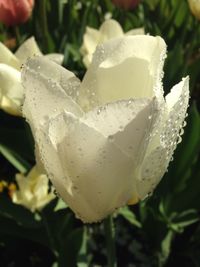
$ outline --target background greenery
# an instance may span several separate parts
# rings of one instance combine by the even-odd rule
[[[116,229],[116,242],[118,266],[127,267],[171,267],[175,266],[190,267],[200,267],[200,163],[199,159],[200,143],[200,40],[200,23],[191,14],[186,0],[143,0],[135,10],[126,11],[115,8],[109,0],[78,1],[74,0],[37,0],[31,20],[19,28],[20,34],[17,46],[30,36],[35,36],[43,53],[58,52],[64,53],[64,66],[70,70],[74,71],[79,77],[83,77],[85,70],[79,50],[82,43],[83,34],[87,25],[98,28],[104,20],[104,16],[108,12],[112,13],[112,17],[120,22],[125,31],[138,27],[144,27],[147,33],[163,36],[168,46],[168,55],[164,69],[165,73],[164,82],[165,93],[184,76],[189,74],[191,95],[190,103],[183,141],[179,144],[168,171],[151,197],[135,206],[130,206],[122,209],[113,216]],[[4,191],[0,196],[0,266],[5,267],[40,267],[103,266],[107,265],[104,230],[102,224],[84,225],[74,217],[74,215],[60,200],[56,199],[43,209],[42,213],[32,213],[24,208],[11,202],[8,194]],[[33,142],[29,128],[24,119],[13,117],[0,110],[0,179],[15,182],[15,173],[20,171],[29,170],[34,163]],[[15,37],[15,29],[6,27],[0,24],[0,40],[4,42]],[[48,28],[44,27],[44,16],[41,6],[46,3],[47,7]]]

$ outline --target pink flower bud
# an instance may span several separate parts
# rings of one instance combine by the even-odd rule
[[[139,4],[140,0],[112,0],[113,4],[117,6],[118,7],[122,8],[126,10],[132,9],[134,8]]]
[[[8,26],[12,26],[20,24],[26,22],[30,16],[31,15],[34,4],[34,0],[0,0],[0,22],[1,22]]]

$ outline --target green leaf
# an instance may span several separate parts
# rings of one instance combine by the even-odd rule
[[[8,126],[2,125],[0,125],[1,130],[0,133],[0,144],[2,144],[8,148],[13,150],[15,152],[20,156],[30,161],[34,161],[34,152],[33,154],[34,147],[34,143],[30,128],[29,128],[28,124],[23,121],[20,121],[22,125],[19,125],[22,127],[18,128],[11,128],[7,125]],[[14,123],[12,121],[9,121],[9,117],[8,116],[5,118],[0,118],[3,120],[7,120],[8,124],[10,122],[10,126]]]
[[[200,116],[198,112],[197,108],[195,104],[193,104],[191,108],[191,111],[189,117],[187,121],[187,126],[185,130],[185,134],[184,135],[182,144],[180,145],[179,154],[178,164],[176,164],[176,175],[178,176],[182,176],[186,171],[193,163],[193,161],[197,154],[200,150]]]
[[[82,244],[78,253],[77,262],[77,266],[80,267],[86,267],[88,266],[87,251],[87,247],[88,237],[87,228],[88,227],[84,226],[84,230],[83,235]]]
[[[55,212],[62,209],[66,209],[68,207],[66,203],[60,198],[59,198],[56,205],[54,209],[54,213]]]
[[[64,267],[69,266],[67,267],[72,267],[76,266],[79,257],[79,261],[80,259],[79,255],[81,251],[85,250],[85,232],[84,227],[81,227],[70,232],[66,240],[63,240],[63,244],[60,251],[59,256],[59,267]]]
[[[48,246],[47,239],[47,237],[43,228],[42,227],[34,228],[27,228],[20,225],[14,220],[10,218],[6,218],[0,215],[0,235],[5,235],[18,237],[23,238],[37,242],[46,246]]]
[[[169,230],[164,238],[161,242],[161,251],[159,256],[159,260],[160,264],[159,266],[163,266],[164,264],[167,260],[170,254],[172,241],[174,237],[174,232],[171,230]]]
[[[182,196],[181,194],[184,190],[188,191],[187,187],[192,185],[195,179],[191,177],[191,172],[194,168],[194,165],[197,159],[198,154],[200,150],[200,117],[195,104],[193,104],[189,111],[189,116],[187,120],[187,125],[184,133],[182,142],[178,146],[175,152],[174,157],[174,161],[170,163],[169,170],[166,174],[159,187],[159,191],[162,195],[163,199],[169,210],[175,210],[178,208],[186,209],[185,208],[183,199],[186,198],[184,193]],[[190,189],[188,193],[192,192],[191,193],[191,197],[195,191],[199,191],[198,187]],[[191,201],[187,198],[187,202]],[[176,198],[176,201],[173,200]]]
[[[14,151],[13,150],[6,147],[5,145],[1,144],[0,145],[0,152],[15,168],[22,173],[26,173],[31,167],[31,165],[19,155]]]
[[[128,222],[137,227],[140,228],[142,227],[141,223],[138,221],[134,213],[127,207],[122,207],[124,208],[119,209],[118,214],[124,217]]]
[[[27,228],[37,228],[42,225],[41,224],[40,222],[35,220],[34,217],[34,213],[31,212],[27,209],[20,205],[12,203],[12,201],[8,198],[3,195],[0,195],[0,215],[4,217],[5,218],[9,218],[14,220],[19,225],[21,225]]]
[[[59,0],[58,3],[58,20],[60,25],[62,25],[63,21],[63,13],[66,3],[67,5],[68,0]]]
[[[170,228],[177,232],[182,232],[184,229],[186,227],[194,223],[195,223],[200,220],[198,212],[195,210],[194,210],[190,209],[192,210],[187,210],[180,213],[175,217],[170,225]]]
[[[63,245],[63,241],[64,243],[68,237],[68,236],[73,229],[73,218],[72,213],[68,210],[70,209],[61,209],[55,212],[54,210],[56,203],[57,200],[55,199],[47,206],[40,212],[42,218],[42,222],[44,223],[46,230],[48,234],[49,245],[51,246],[53,250],[59,252],[61,248],[62,249]]]

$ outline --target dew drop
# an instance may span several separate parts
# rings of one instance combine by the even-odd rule
[[[187,123],[185,120],[183,123],[183,127],[184,127],[188,124]]]
[[[177,144],[181,143],[182,139],[181,136],[178,136]]]
[[[184,129],[182,127],[179,134],[180,134],[180,136],[184,134]]]

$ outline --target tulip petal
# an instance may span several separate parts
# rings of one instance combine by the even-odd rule
[[[55,82],[59,84],[67,95],[71,97],[75,102],[79,93],[80,81],[73,73],[44,57],[38,57],[38,56],[29,60],[26,65],[24,69],[32,70],[41,74],[47,78],[45,79],[49,79],[49,82]]]
[[[139,28],[133,29],[125,33],[125,35],[144,35],[145,33],[145,31],[143,27]]]
[[[177,142],[180,137],[180,133],[181,131],[183,135],[182,129],[184,122],[188,105],[189,99],[189,77],[185,77],[187,78],[183,78],[181,82],[176,85],[172,88],[170,93],[166,96],[166,103],[168,110],[168,117],[161,138],[161,142],[168,150],[169,157],[170,159],[173,153],[173,152],[177,145]],[[173,102],[172,104],[172,100],[173,98]],[[172,144],[173,141],[173,146]]]
[[[158,133],[154,135],[149,145],[146,156],[144,160],[141,168],[138,174],[137,191],[141,200],[145,197],[151,192],[152,192],[163,176],[167,169],[172,156],[175,149],[177,145],[181,140],[181,136],[183,133],[183,126],[189,99],[189,77],[183,79],[180,83],[176,85],[172,88],[170,93],[166,97],[166,111],[160,123],[156,128]]]
[[[23,88],[21,84],[20,72],[18,71],[14,68],[8,65],[4,64],[0,64],[0,82],[1,100],[0,107],[5,111],[11,114],[16,115],[20,115],[21,113],[21,107],[23,99]]]
[[[80,98],[80,104],[86,111],[98,105],[102,105],[106,103],[116,101],[122,99],[126,99],[138,97],[151,97],[155,95],[161,98],[163,93],[161,81],[162,75],[163,75],[162,70],[166,49],[166,45],[162,38],[143,35],[138,35],[134,36],[125,36],[127,37],[113,39],[103,44],[98,46],[95,52],[92,63],[89,68],[85,76],[81,85]]]
[[[42,54],[36,42],[34,37],[32,37],[23,42],[22,44],[15,53],[15,56],[18,58],[22,65],[23,64],[24,64],[28,58],[33,56],[36,55],[41,56]]]
[[[178,104],[181,106],[185,106],[186,109],[186,107],[188,102],[189,94],[189,78],[188,75],[185,79],[184,77],[181,82],[177,84],[171,89],[170,93],[167,94],[165,98],[169,114],[171,112],[172,112],[176,105]],[[180,101],[181,103],[181,104],[179,103]]]
[[[100,35],[99,42],[96,44],[101,43],[102,43],[108,40],[113,38],[122,37],[124,35],[123,30],[120,24],[116,21],[112,19],[108,19],[110,20],[106,20],[101,26],[99,30],[100,31]]]
[[[84,35],[83,42],[83,48],[81,48],[87,51],[87,52],[90,51],[95,51],[96,45],[98,43],[99,37],[99,31],[90,27],[86,27],[86,34]]]
[[[25,100],[23,108],[23,112],[26,117],[30,122],[31,127],[36,141],[35,147],[37,148],[37,158],[41,158],[40,146],[45,150],[49,151],[48,143],[45,147],[46,142],[44,130],[46,121],[51,117],[52,118],[63,112],[63,110],[68,110],[79,116],[82,114],[80,107],[75,103],[71,97],[66,94],[66,90],[69,93],[76,89],[79,85],[79,80],[70,72],[61,67],[57,64],[42,57],[34,57],[36,58],[29,59],[22,71],[22,82],[24,86],[25,90]],[[54,159],[54,160],[60,174],[59,164],[58,160]],[[52,158],[56,158],[55,151],[50,151]],[[47,167],[40,165],[42,167]],[[40,161],[43,163],[43,160]]]
[[[86,27],[86,33],[84,35],[83,40],[83,44],[80,50],[83,56],[84,56],[83,61],[86,67],[88,67],[90,64],[92,60],[93,52],[95,51],[97,43],[98,43],[100,34],[99,31],[90,27]]]
[[[80,50],[80,51],[84,57],[83,61],[86,67],[88,68],[92,61],[93,53],[95,52],[96,46],[109,40],[115,38],[122,37],[124,34],[123,30],[121,26],[116,20],[112,19],[107,19],[109,20],[104,21],[101,26],[99,30],[94,29],[89,27],[86,27],[86,31],[83,38],[83,44]],[[142,28],[137,28],[139,29],[130,30],[130,31],[125,34],[127,35],[135,35],[144,34],[144,29]]]
[[[87,125],[80,119],[69,113],[66,112],[50,121],[49,130],[49,137],[58,154],[64,173],[64,177],[56,177],[52,178],[52,183],[60,181],[60,186],[55,185],[61,196],[75,212],[84,222],[94,222],[102,219],[116,208],[124,205],[132,196],[135,189],[132,178],[133,168],[132,160],[119,149],[115,145],[112,141],[107,138],[93,128]],[[51,166],[50,156],[46,153],[46,163]],[[51,170],[47,172],[54,172],[50,166]]]
[[[13,67],[18,70],[20,69],[20,63],[16,56],[2,43],[0,41],[0,63],[3,63]]]
[[[36,146],[38,147],[38,151],[39,158],[42,164],[43,169],[45,170],[55,187],[59,189],[59,194],[62,196],[69,193],[66,189],[71,187],[71,181],[66,177],[63,171],[57,151],[49,139],[48,134],[48,127],[49,121],[46,121],[44,125],[39,129],[37,129],[34,133]],[[62,177],[65,177],[64,181]]]
[[[38,127],[49,117],[53,117],[62,112],[64,109],[79,116],[83,113],[80,108],[71,97],[73,92],[79,87],[79,81],[74,75],[74,74],[66,70],[57,64],[43,57],[37,57],[28,60],[22,71],[22,82],[25,88],[25,101],[23,109],[24,114],[31,122],[33,128]],[[68,95],[72,92],[70,96]],[[67,96],[66,91],[68,94]]]
[[[108,104],[102,107],[99,107],[85,114],[83,118],[84,122],[90,126],[96,129],[100,132],[106,137],[113,141],[123,152],[133,159],[134,165],[137,165],[138,154],[143,154],[149,141],[147,136],[150,136],[154,123],[157,118],[158,110],[156,99],[149,100],[151,99],[136,99],[124,100]]]
[[[170,162],[166,162],[167,158],[166,148],[165,148],[161,146],[156,147],[151,153],[146,156],[142,164],[142,168],[138,170],[137,178],[137,192],[140,199],[143,199],[152,194],[153,191],[157,185],[160,181],[167,169],[168,163]]]
[[[38,46],[36,41],[34,37],[30,37],[32,38],[27,39],[18,49],[15,54],[15,55],[21,63],[22,64],[24,64],[29,57],[37,56],[41,56],[43,55]],[[62,64],[64,57],[64,55],[62,54],[56,53],[52,53],[50,54],[44,55],[44,56],[60,65]]]
[[[45,57],[51,60],[60,65],[62,65],[64,59],[64,55],[62,54],[56,53],[52,53],[50,54],[44,55]]]
[[[124,35],[123,30],[120,24],[116,21],[112,19],[110,19],[103,22],[99,30],[89,27],[86,27],[86,32],[84,35],[83,41],[83,45],[81,49],[92,54],[95,50],[97,45],[106,41],[113,38],[121,37]]]

